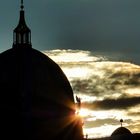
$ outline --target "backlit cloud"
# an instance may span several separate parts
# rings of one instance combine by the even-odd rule
[[[93,52],[77,50],[54,50],[52,51],[45,51],[44,53],[51,57],[54,61],[58,63],[68,78],[73,89],[74,97],[77,95],[81,98],[82,104],[82,108],[86,110],[84,113],[84,126],[83,126],[85,135],[87,132],[90,138],[91,137],[95,136],[99,137],[111,134],[113,130],[114,130],[121,125],[119,121],[122,117],[124,120],[124,125],[128,128],[134,133],[140,131],[139,117],[140,113],[137,111],[140,110],[140,66],[131,63],[125,62],[117,62],[109,61],[109,59],[103,56],[98,55],[94,55]],[[102,133],[104,129],[108,130],[107,134]]]

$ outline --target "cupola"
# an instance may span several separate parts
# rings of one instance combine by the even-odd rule
[[[19,22],[17,26],[14,30],[13,35],[13,47],[31,47],[31,31],[26,24],[25,18],[24,16],[24,12],[25,14],[24,9],[23,0],[21,0],[21,6]]]

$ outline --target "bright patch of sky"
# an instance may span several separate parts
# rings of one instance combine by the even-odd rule
[[[45,54],[49,54],[47,55],[49,56],[55,61],[58,63],[71,62],[69,63],[75,62],[79,62],[77,63],[82,62],[90,62],[101,61],[105,59],[106,58],[94,56],[91,56],[91,53],[88,51],[74,50],[76,51],[70,50],[53,50],[51,51],[44,51]]]

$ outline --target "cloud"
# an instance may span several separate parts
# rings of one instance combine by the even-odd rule
[[[86,121],[86,122],[84,126],[84,127],[88,128],[92,128],[93,126],[96,127],[100,127],[104,125],[111,125],[118,126],[120,124],[119,120],[118,120],[114,118],[109,118],[107,119],[97,119],[93,121]],[[129,119],[127,119],[126,118],[125,123],[131,124],[133,121]]]
[[[140,131],[139,132],[140,125],[139,120],[138,122],[134,122],[129,124],[129,125],[126,127],[134,133],[139,133]]]
[[[140,116],[140,112],[139,111],[137,112],[128,112],[127,115],[130,116]]]
[[[112,125],[110,124],[114,125],[118,125],[118,120],[114,119],[96,119],[98,120],[91,121],[87,121],[85,125],[86,128],[89,128],[94,126],[95,127],[99,127],[105,124],[108,124]]]
[[[69,66],[68,65],[69,64],[75,63],[73,64],[79,63],[80,65],[80,63],[84,64],[85,62],[89,63],[87,62],[95,62],[107,60],[108,59],[102,56],[96,55],[91,55],[93,54],[89,51],[77,50],[72,50],[70,49],[66,50],[62,50],[56,49],[58,50],[43,51],[44,54],[49,56],[50,57],[55,61],[60,64],[60,65],[65,63],[68,64],[65,66]]]
[[[76,78],[71,81],[73,87],[74,93],[80,93],[87,94],[95,96],[103,96],[101,97],[108,96],[112,96],[112,97],[117,95],[118,93],[118,96],[129,96],[131,91],[133,93],[131,95],[135,96],[135,90],[133,90],[134,89],[138,89],[140,82],[139,72],[138,74],[133,74],[133,72],[124,74],[120,72],[113,73],[112,71],[105,69],[107,70],[104,70],[105,73],[103,77],[100,77],[100,75],[95,75],[97,74],[95,72],[93,76],[92,73],[89,78],[85,79],[76,79]],[[132,89],[130,92],[130,90],[126,90],[131,88]],[[92,71],[94,72],[94,70]],[[113,67],[112,68],[113,70]]]
[[[140,66],[131,63],[125,62],[117,62],[109,61],[109,59],[99,55],[99,56],[94,53],[88,51],[78,50],[56,50],[54,51],[46,51],[45,54],[47,54],[58,63],[68,78],[73,89],[74,95],[78,95],[81,99],[82,103],[82,107],[89,110],[89,114],[83,118],[85,122],[84,126],[86,130],[95,127],[97,130],[103,127],[105,129],[109,127],[116,129],[119,125],[119,121],[118,121],[121,117],[125,118],[125,124],[130,128],[132,123],[135,124],[133,129],[129,129],[134,131],[139,132],[139,125],[136,121],[140,119],[139,118],[140,113],[135,111],[139,110],[140,100],[140,87],[139,89],[140,81]],[[110,129],[110,133],[112,133],[112,129]],[[99,135],[103,135],[100,132]]]
[[[134,89],[138,89],[140,82],[140,67],[132,64],[127,63],[113,62],[115,63],[109,62],[95,62],[95,63],[90,65],[89,68],[90,70],[91,68],[93,72],[91,72],[89,77],[76,79],[77,78],[73,78],[71,81],[74,91],[74,93],[88,94],[90,95],[102,97],[110,97],[114,98],[122,96],[129,96],[130,94],[130,90],[128,91],[127,89],[132,89],[131,92],[131,96],[135,96],[135,90],[132,90]]]
[[[124,109],[128,109],[128,108],[136,106],[140,104],[140,97],[134,97],[130,98],[126,98],[110,99],[105,99],[101,101],[95,101],[91,103],[83,103],[83,107],[93,109],[99,110],[97,109],[106,110],[115,109],[119,110]]]
[[[102,57],[104,56],[97,56],[93,53],[89,51],[77,50],[54,50],[50,51],[45,51],[44,53],[46,54],[59,64],[62,69],[68,78],[72,86],[73,90],[75,94],[86,95],[97,97],[97,99],[110,98],[117,98],[131,96],[136,96],[134,95],[139,96],[138,91],[139,91],[140,77],[140,66],[129,63],[123,62],[116,62],[108,61],[107,58]],[[137,95],[136,94],[136,88],[137,90]]]

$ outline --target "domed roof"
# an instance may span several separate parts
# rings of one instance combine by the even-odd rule
[[[82,139],[82,126],[81,120],[77,119],[75,112],[75,105],[73,96],[73,92],[69,82],[67,78],[59,66],[52,60],[47,56],[40,52],[32,48],[31,41],[31,33],[25,22],[24,15],[24,11],[23,0],[21,0],[20,20],[18,26],[14,31],[13,38],[13,48],[6,51],[0,54],[0,94],[0,110],[1,108],[0,122],[1,134],[8,139],[7,136],[13,137],[15,140],[21,138],[25,139],[42,140],[50,140],[55,139],[72,140]]]
[[[24,131],[28,131],[30,123],[34,126],[32,132],[34,132],[34,137],[44,137],[44,138],[53,136],[57,133],[56,129],[62,129],[64,126],[64,124],[71,124],[71,117],[75,115],[75,105],[73,96],[73,92],[69,82],[65,75],[59,66],[52,60],[48,57],[42,53],[36,50],[29,47],[22,48],[21,47],[17,48],[13,48],[6,51],[0,54],[0,71],[1,75],[0,82],[0,91],[1,95],[0,99],[1,115],[1,119],[5,123],[0,126],[8,126],[9,129],[15,131],[15,132],[19,130],[20,132]],[[21,122],[25,122],[25,124],[21,124]],[[27,130],[20,130],[24,128]],[[12,126],[15,126],[14,130]]]
[[[45,55],[38,51],[29,47],[22,48],[18,47],[20,48],[13,48],[6,51],[0,54],[0,64],[1,68],[0,69],[1,77],[0,84],[2,85],[0,88],[1,93],[5,93],[6,91],[7,96],[9,96],[14,100],[16,100],[16,96],[27,96],[29,95],[22,95],[25,94],[30,93],[34,100],[33,101],[34,107],[35,105],[38,109],[42,106],[44,108],[53,108],[60,113],[60,109],[61,107],[73,110],[72,104],[73,105],[74,104],[73,93],[71,86],[65,75],[61,69],[55,62]],[[18,95],[17,94],[13,93],[18,93]]]
[[[111,135],[111,136],[124,135],[131,135],[133,133],[129,132],[131,131],[124,127],[120,127],[116,129]]]

